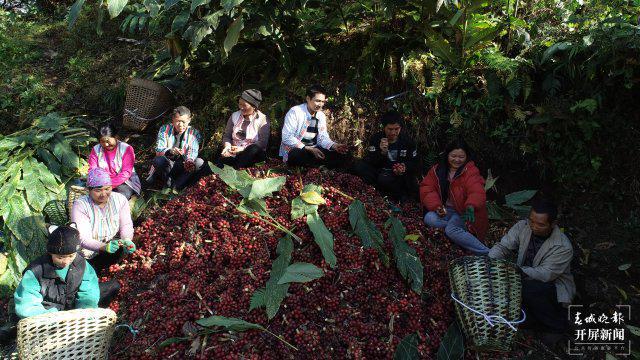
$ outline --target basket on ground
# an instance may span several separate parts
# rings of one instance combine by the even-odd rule
[[[89,191],[86,187],[75,185],[71,185],[68,191],[67,203],[68,213],[71,214],[73,203],[80,197],[89,193]]]
[[[159,118],[169,110],[172,104],[172,96],[170,91],[164,86],[149,80],[139,79],[133,79],[127,87],[124,113],[123,116],[123,126],[128,129],[138,131],[142,131],[154,120]]]
[[[515,327],[524,315],[521,309],[521,279],[513,263],[503,260],[498,260],[483,256],[466,256],[452,261],[449,268],[449,276],[453,297],[455,301],[455,308],[457,317],[467,340],[469,348],[484,351],[509,351],[511,347],[515,333]]]
[[[22,319],[18,324],[18,334],[17,339],[18,355],[21,360],[44,359],[50,360],[89,359],[107,359],[109,344],[113,334],[117,318],[115,313],[109,309],[95,308],[97,309],[80,309],[48,313]]]

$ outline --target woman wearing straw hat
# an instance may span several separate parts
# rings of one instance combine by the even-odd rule
[[[89,170],[99,167],[109,172],[113,191],[121,193],[129,200],[134,194],[140,195],[141,189],[141,182],[134,168],[135,159],[135,155],[133,147],[118,139],[117,129],[112,124],[107,124],[100,127],[97,137],[99,144],[94,145],[89,158]]]
[[[78,225],[83,254],[98,272],[118,262],[123,253],[133,253],[136,248],[132,240],[134,232],[128,200],[121,194],[112,191],[112,185],[109,173],[101,168],[94,168],[89,173],[87,179],[87,187],[90,193],[80,197],[74,202],[70,219]],[[119,239],[115,239],[116,235],[119,235]]]
[[[242,92],[238,99],[238,104],[239,110],[233,113],[228,120],[223,138],[224,145],[218,165],[221,167],[225,164],[238,168],[245,168],[253,165],[266,159],[266,151],[270,133],[270,124],[264,113],[258,110],[260,104],[262,100],[262,96],[260,91],[255,89],[250,89]]]

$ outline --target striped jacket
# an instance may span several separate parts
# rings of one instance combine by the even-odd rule
[[[306,102],[300,105],[292,107],[286,114],[282,131],[282,140],[279,153],[279,156],[283,157],[283,161],[287,162],[289,150],[296,148],[305,148],[301,140],[304,135],[312,117],[308,110]],[[316,113],[318,133],[317,134],[317,146],[329,150],[334,144],[327,131],[326,116],[320,111]]]
[[[182,149],[185,153],[184,157],[194,160],[198,157],[198,154],[202,137],[199,131],[190,126],[185,131],[185,138],[182,145]],[[160,152],[163,153],[172,148],[173,148],[177,140],[177,136],[174,133],[174,128],[172,124],[167,124],[162,126],[159,130],[157,138],[156,152]]]

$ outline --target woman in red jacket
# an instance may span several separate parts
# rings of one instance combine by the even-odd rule
[[[490,249],[479,240],[484,238],[488,228],[488,218],[486,206],[486,194],[484,188],[484,180],[474,162],[470,160],[471,151],[463,139],[459,139],[448,146],[440,163],[433,166],[423,180],[420,186],[420,197],[422,205],[426,207],[428,211],[423,221],[431,227],[444,228],[445,234],[452,241],[462,247],[478,255],[486,255]]]

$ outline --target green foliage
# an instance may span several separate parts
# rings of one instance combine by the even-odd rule
[[[337,259],[334,250],[334,240],[333,235],[326,226],[317,212],[307,215],[307,224],[313,234],[315,242],[320,248],[326,262],[333,268],[337,265]]]
[[[408,281],[413,291],[418,294],[422,293],[424,273],[423,266],[419,258],[415,249],[408,245],[405,239],[406,235],[405,229],[402,223],[398,218],[390,217],[385,225],[389,228],[388,233],[394,247],[394,253],[396,260],[396,264],[399,271],[403,278]]]
[[[76,155],[76,151],[83,149],[89,144],[90,138],[83,128],[72,127],[72,120],[52,113],[35,120],[33,126],[12,134],[0,137],[0,196],[5,200],[0,203],[0,211],[3,237],[1,241],[8,252],[6,270],[1,274],[0,293],[4,294],[12,290],[28,262],[42,254],[46,240],[43,210],[51,202],[56,202],[66,195],[64,184],[78,174],[78,169],[86,163]]]
[[[276,250],[278,257],[273,261],[270,277],[264,288],[257,289],[252,296],[250,303],[250,310],[262,307],[266,308],[267,316],[270,320],[276,315],[279,308],[287,293],[290,283],[279,284],[280,278],[285,274],[291,260],[293,249],[293,242],[290,237],[286,236],[280,239]]]
[[[355,234],[362,240],[364,248],[375,248],[379,253],[380,258],[387,267],[389,264],[389,258],[382,247],[383,243],[383,238],[381,233],[374,223],[367,217],[364,205],[361,201],[356,199],[349,206],[349,218],[351,226]]]
[[[311,281],[318,279],[323,276],[323,270],[314,265],[309,263],[295,263],[288,266],[285,272],[281,277],[278,282],[278,284],[290,283],[295,282],[299,283],[303,283]]]
[[[420,357],[418,349],[418,344],[419,340],[418,335],[419,334],[413,333],[404,337],[398,345],[394,354],[394,360],[410,360],[419,359]]]
[[[437,360],[457,360],[463,358],[465,349],[464,344],[464,337],[460,328],[455,319],[445,334],[441,341],[440,346],[437,353]]]

